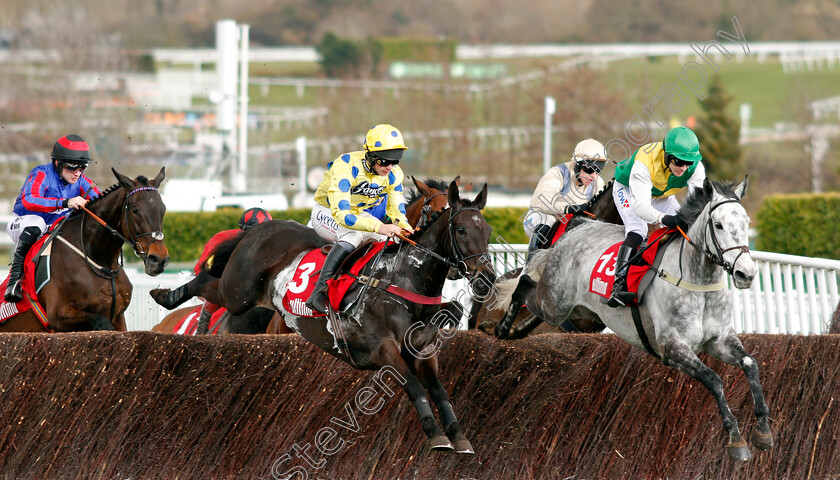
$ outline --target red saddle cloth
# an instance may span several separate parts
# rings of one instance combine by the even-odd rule
[[[301,317],[321,317],[326,315],[309,309],[305,304],[313,292],[326,256],[320,249],[315,249],[308,252],[300,261],[291,280],[287,284],[287,289],[282,301],[284,308],[289,312]],[[356,281],[355,276],[385,247],[385,242],[378,242],[371,245],[366,254],[362,257],[350,268],[349,273],[342,274],[336,279],[331,279],[327,281],[330,303],[333,309],[337,311],[344,296]]]
[[[558,225],[552,238],[549,244],[549,248],[554,245],[565,232],[567,229],[569,223],[574,216],[571,214],[566,214],[558,220]]]
[[[590,276],[589,291],[606,298],[610,298],[614,282],[615,267],[617,252],[623,242],[619,242],[609,247],[600,257],[593,269]],[[639,285],[645,273],[650,269],[649,265],[653,264],[657,252],[660,244],[658,240],[666,233],[674,230],[664,227],[651,234],[648,240],[649,247],[642,253],[642,260],[646,263],[642,265],[630,265],[628,272],[627,281],[628,291],[638,294]]]
[[[202,305],[197,305],[194,309],[187,314],[173,329],[172,333],[188,335],[195,335],[202,307]],[[221,323],[221,318],[228,311],[224,308],[220,308],[212,314],[209,323],[209,329],[208,334],[217,334]]]
[[[37,259],[36,256],[49,235],[44,235],[36,241],[27,254],[24,263],[24,273],[22,282],[23,300],[15,303],[11,303],[1,299],[0,308],[0,324],[11,318],[30,309],[34,309],[36,315],[47,330],[49,330],[47,318],[42,306],[38,303],[35,284],[35,272]],[[8,275],[0,286],[0,292],[5,292],[9,279]]]

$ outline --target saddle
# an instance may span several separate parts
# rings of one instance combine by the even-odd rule
[[[22,280],[23,300],[15,303],[8,302],[4,300],[0,302],[0,324],[17,315],[32,309],[43,325],[49,331],[46,315],[43,308],[38,301],[37,295],[50,279],[50,264],[52,241],[55,234],[41,236],[30,249],[24,261],[24,268]],[[4,291],[7,286],[9,279],[8,275],[0,286]]]
[[[664,227],[657,230],[650,235],[647,242],[631,259],[631,263],[628,268],[627,283],[628,291],[636,294],[636,306],[641,302],[645,291],[657,274],[657,270],[665,250],[663,247],[679,236],[673,234],[677,231]],[[590,287],[589,291],[608,299],[612,291],[616,258],[618,249],[623,242],[618,242],[607,249],[596,263],[590,276]]]
[[[296,267],[292,277],[286,285],[282,303],[285,310],[297,316],[314,318],[326,316],[305,306],[305,302],[311,295],[326,257],[329,248],[320,247],[305,254]],[[342,264],[334,278],[327,280],[331,308],[336,311],[344,311],[356,301],[358,297],[348,300],[344,298],[346,294],[357,281],[357,277],[385,246],[385,242],[366,242],[352,252]]]

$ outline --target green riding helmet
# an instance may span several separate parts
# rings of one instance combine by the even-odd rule
[[[666,154],[670,154],[679,159],[688,162],[696,163],[702,159],[699,149],[699,142],[697,136],[690,128],[682,127],[676,127],[668,131],[664,139],[663,146]]]

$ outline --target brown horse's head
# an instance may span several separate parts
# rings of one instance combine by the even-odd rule
[[[409,224],[415,227],[419,227],[427,221],[431,213],[435,212],[439,212],[446,208],[448,203],[447,197],[446,184],[441,181],[428,179],[424,182],[412,176],[411,179],[420,195],[416,198],[412,196],[409,204],[406,209],[406,216]],[[460,186],[460,175],[453,180]],[[439,188],[436,184],[440,184]]]
[[[148,180],[145,176],[140,176],[133,180],[111,168],[114,174],[123,188],[128,192],[123,210],[121,226],[123,236],[133,243],[134,251],[143,259],[146,273],[151,276],[155,276],[163,272],[169,261],[169,254],[164,242],[164,236],[162,232],[162,224],[166,208],[157,189],[166,175],[164,166],[153,180]]]

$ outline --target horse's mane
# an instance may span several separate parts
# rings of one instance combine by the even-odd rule
[[[615,179],[611,179],[601,190],[595,193],[592,197],[585,205],[587,211],[601,198],[614,183]]]
[[[687,225],[692,225],[700,215],[705,207],[712,200],[712,194],[707,195],[704,188],[697,187],[690,191],[678,213],[679,219]],[[722,183],[714,180],[710,180],[714,188],[714,190],[726,197],[735,199],[741,202],[734,189],[738,183],[732,182]]]
[[[109,194],[120,188],[122,186],[118,183],[117,183],[101,191],[99,196],[89,201],[85,207],[89,208],[98,202],[99,202]],[[84,213],[84,210],[79,209],[71,212],[71,214],[67,217],[68,219],[78,215]]]
[[[406,205],[410,205],[423,196],[415,186],[412,181],[408,188],[406,188],[405,201]],[[429,179],[420,180],[429,187],[444,192],[446,192],[448,188],[448,184],[444,180],[438,179]]]

